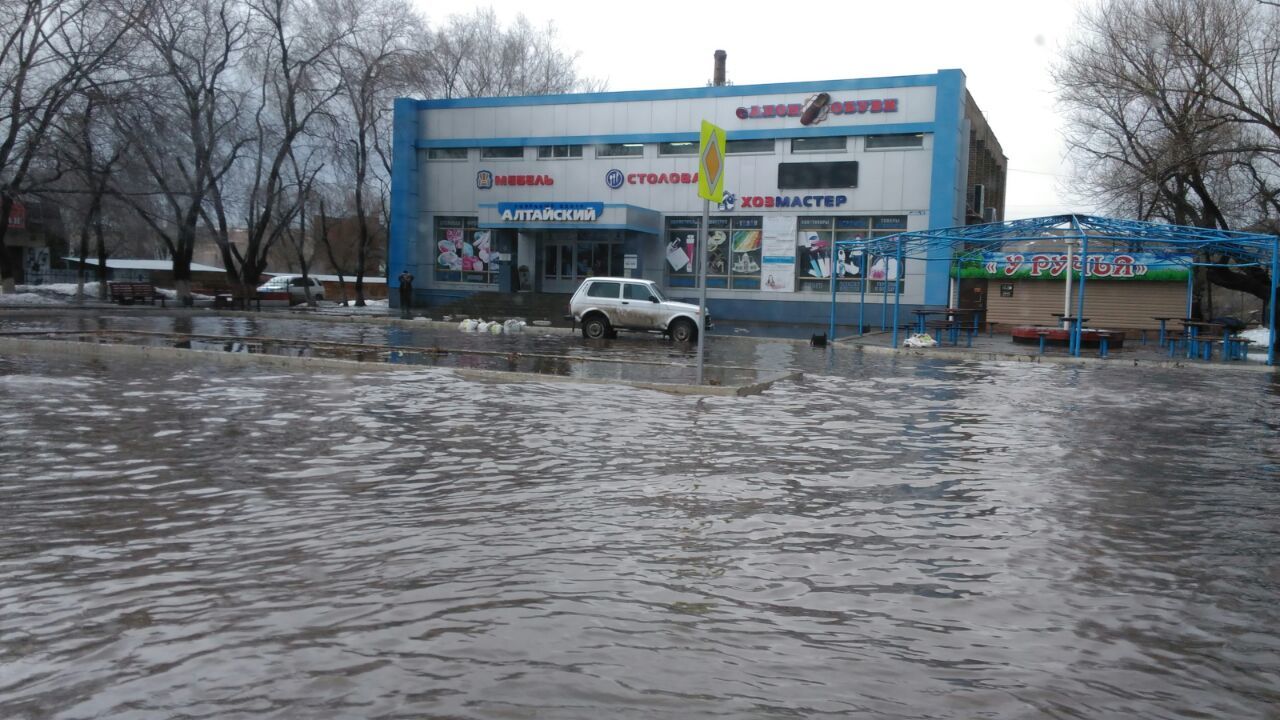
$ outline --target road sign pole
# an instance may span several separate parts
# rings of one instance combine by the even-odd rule
[[[702,386],[704,377],[704,349],[707,285],[707,271],[709,227],[709,208],[711,203],[707,200],[703,200],[702,211],[698,244],[699,307],[697,359],[697,384]]]
[[[698,259],[699,311],[697,341],[697,385],[703,384],[704,366],[704,350],[707,325],[707,278],[709,235],[709,217],[711,200],[719,203],[723,201],[725,140],[724,130],[704,120],[701,125],[699,149],[698,189],[697,194],[703,201],[697,255]]]

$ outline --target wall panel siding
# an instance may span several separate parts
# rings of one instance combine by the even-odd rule
[[[1153,317],[1184,317],[1186,310],[1186,287],[1184,283],[1154,282],[1088,281],[1086,285],[1085,316],[1090,327],[1122,329],[1158,328],[1159,324]],[[1000,282],[991,280],[988,292],[988,320],[1003,325],[1048,325],[1054,322],[1053,313],[1061,313],[1064,308],[1064,283],[1043,281],[1014,281],[1014,294],[1012,298],[1000,297]],[[1078,286],[1073,283],[1071,310],[1075,313]]]

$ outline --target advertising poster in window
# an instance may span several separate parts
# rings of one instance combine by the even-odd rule
[[[793,215],[765,215],[763,225],[762,252],[762,290],[777,292],[793,292],[795,285],[796,261],[796,230],[797,218]]]

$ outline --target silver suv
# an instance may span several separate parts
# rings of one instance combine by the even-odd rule
[[[697,305],[667,300],[654,281],[632,278],[610,277],[595,277],[584,280],[570,300],[570,311],[574,321],[581,324],[583,336],[587,338],[613,337],[617,329],[647,331],[661,331],[677,342],[691,342],[697,339],[699,309]],[[706,319],[706,327],[712,328],[709,312]]]

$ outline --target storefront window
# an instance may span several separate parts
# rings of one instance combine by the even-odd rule
[[[903,268],[899,267],[896,257],[865,257],[860,247],[838,246],[835,242],[888,236],[906,230],[906,216],[861,216],[857,217],[798,217],[796,276],[796,290],[831,292],[830,282],[833,272],[838,280],[837,292],[860,292],[863,279],[870,281],[868,292],[882,292],[886,290],[884,281],[901,280]]]
[[[547,146],[537,146],[537,157],[540,159],[557,159],[580,158],[583,156],[582,149],[583,145],[547,145]]]
[[[680,155],[697,155],[699,142],[687,141],[685,142],[665,142],[659,143],[659,156]]]
[[[432,148],[428,150],[428,158],[432,160],[466,160],[468,157],[468,148]]]
[[[436,281],[487,284],[496,282],[496,266],[497,254],[492,239],[491,231],[476,228],[476,217],[441,217],[436,219],[436,249],[435,276]]]
[[[612,157],[639,157],[643,156],[644,145],[640,143],[627,143],[625,144],[604,144],[596,145],[596,149],[595,153],[597,158]]]
[[[842,152],[846,150],[847,137],[843,136],[795,138],[791,141],[791,153],[816,152]]]
[[[923,134],[891,134],[889,135],[871,135],[866,137],[865,146],[866,150],[889,149],[918,148],[923,146]]]
[[[754,154],[771,153],[775,152],[775,140],[771,139],[748,139],[744,140],[726,140],[725,151],[727,155],[740,154]]]
[[[761,219],[757,217],[712,217],[709,221],[707,257],[707,288],[759,289],[761,269]],[[666,260],[669,287],[697,287],[697,245],[700,223],[700,217],[672,217],[668,221]]]

